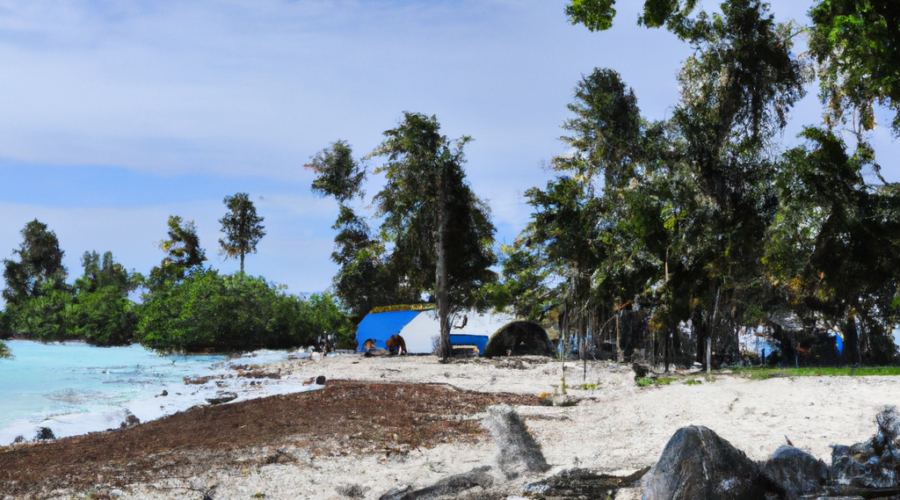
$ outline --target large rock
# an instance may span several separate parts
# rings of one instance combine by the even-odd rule
[[[752,461],[742,452],[708,428],[700,426],[690,426],[678,430],[668,442],[657,463],[647,475],[643,500],[765,500],[767,492],[782,494],[780,489],[765,478],[757,464]]]
[[[828,480],[828,468],[824,462],[803,451],[791,446],[780,446],[763,468],[763,472],[768,479],[782,487],[790,498],[794,498],[801,495],[817,493],[822,491]]]
[[[513,479],[524,474],[545,472],[550,468],[545,459],[540,447],[530,434],[518,413],[510,405],[498,405],[488,409],[488,414],[483,422],[485,426],[490,432],[498,448],[497,464],[507,479]]]

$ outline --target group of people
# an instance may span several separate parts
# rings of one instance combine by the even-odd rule
[[[393,334],[385,343],[389,353],[398,355],[405,354],[409,354],[403,337],[397,334]],[[364,344],[364,351],[368,354],[375,353],[377,349],[374,339],[367,339]]]

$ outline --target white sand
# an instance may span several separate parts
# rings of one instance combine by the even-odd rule
[[[797,446],[830,463],[830,444],[851,444],[868,439],[875,432],[874,417],[885,405],[900,405],[900,377],[801,377],[756,381],[720,374],[714,381],[688,387],[681,380],[667,386],[638,388],[631,369],[606,362],[588,363],[586,379],[581,363],[567,363],[568,394],[581,398],[597,398],[574,407],[522,407],[518,408],[555,471],[576,466],[623,474],[654,463],[673,432],[686,425],[706,425],[756,460],[764,460],[788,438]],[[447,475],[464,472],[480,465],[490,464],[495,449],[489,439],[475,445],[451,444],[411,452],[408,456],[385,459],[383,455],[348,456],[310,459],[302,450],[292,450],[298,461],[282,465],[252,466],[238,473],[216,473],[192,481],[198,491],[216,485],[214,499],[246,499],[259,492],[267,499],[340,498],[334,485],[355,484],[368,489],[365,498],[376,499],[388,490],[403,483],[422,488]],[[282,368],[339,379],[374,381],[442,383],[469,390],[538,394],[560,390],[560,363],[529,364],[523,369],[496,366],[497,361],[477,360],[466,363],[441,364],[434,357],[373,358],[340,356],[285,363]],[[127,489],[125,498],[203,498],[197,491],[166,490],[137,486]],[[594,390],[572,389],[585,381],[599,386]],[[640,492],[634,489],[619,497],[636,497]],[[500,365],[518,363],[504,359]]]

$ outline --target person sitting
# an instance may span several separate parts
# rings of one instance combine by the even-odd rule
[[[391,354],[408,354],[407,348],[404,340],[402,336],[395,334],[390,337],[386,342],[387,347]]]
[[[366,353],[372,353],[376,351],[376,345],[374,340],[373,339],[369,339],[364,342],[363,349]]]

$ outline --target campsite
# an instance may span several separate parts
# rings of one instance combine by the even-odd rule
[[[511,500],[695,500],[900,499],[900,4],[894,0],[714,0],[451,0],[210,0],[203,2],[99,0],[53,3],[5,0],[0,10],[0,101],[0,209],[0,500],[144,499]]]

